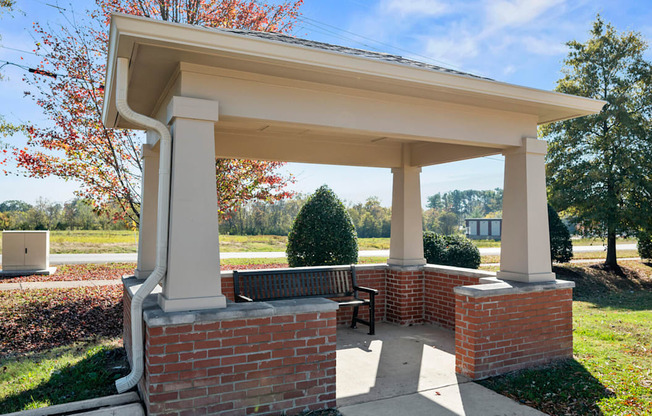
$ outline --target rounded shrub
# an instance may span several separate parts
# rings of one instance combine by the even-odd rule
[[[642,231],[637,234],[638,244],[638,252],[641,259],[648,259],[648,260],[652,259],[652,234]]]
[[[327,186],[323,185],[311,195],[296,217],[288,237],[288,243],[286,251],[290,267],[349,264],[357,263],[358,255],[358,243],[354,226],[348,213],[343,204]]]
[[[568,263],[573,256],[573,249],[570,234],[567,228],[561,220],[555,210],[548,204],[548,216],[550,240],[551,260],[561,263]]]
[[[431,232],[424,232],[423,237],[424,253],[427,263],[477,269],[481,262],[481,258],[479,250],[470,240],[464,237],[453,235],[441,235]]]

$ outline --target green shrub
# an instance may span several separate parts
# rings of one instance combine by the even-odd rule
[[[432,264],[444,265],[462,267],[476,269],[479,267],[481,260],[479,249],[468,239],[460,236],[452,235],[443,236],[432,232],[424,232],[423,237],[424,253],[427,263]]]
[[[652,234],[642,231],[639,232],[637,237],[638,239],[638,252],[641,259],[652,259]]]
[[[562,263],[568,263],[573,256],[573,249],[569,231],[559,217],[556,211],[548,204],[548,216],[550,240],[551,260]]]
[[[296,217],[288,237],[287,254],[289,267],[347,264],[357,263],[358,255],[358,244],[355,229],[350,217],[343,204],[327,186],[323,185],[311,195]]]

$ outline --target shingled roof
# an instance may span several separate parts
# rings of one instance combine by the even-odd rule
[[[358,56],[374,60],[394,63],[427,69],[435,71],[471,77],[481,79],[490,80],[492,79],[480,76],[439,66],[426,63],[410,59],[397,55],[377,52],[320,42],[291,36],[276,32],[266,32],[236,29],[215,29],[217,30],[240,35],[300,46],[316,49],[325,50],[343,54]]]

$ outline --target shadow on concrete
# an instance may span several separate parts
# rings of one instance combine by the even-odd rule
[[[479,385],[462,376],[455,375],[454,350],[454,332],[429,325],[406,327],[400,327],[388,324],[378,324],[375,337],[367,335],[363,331],[342,327],[338,328],[337,339],[337,405],[344,416],[423,415],[541,415],[535,410],[522,406]]]

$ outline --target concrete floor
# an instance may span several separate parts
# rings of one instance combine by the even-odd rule
[[[337,406],[344,416],[449,415],[545,415],[540,412],[520,404],[470,381],[467,377],[456,375],[454,369],[454,332],[430,325],[407,327],[400,327],[389,324],[377,324],[375,336],[366,335],[366,327],[361,326],[356,330],[339,326],[337,334]]]

